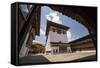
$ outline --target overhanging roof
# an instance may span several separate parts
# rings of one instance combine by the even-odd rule
[[[70,28],[64,25],[60,24],[59,24],[49,21],[47,21],[46,32],[45,36],[46,35],[47,37],[50,27],[51,26],[52,26],[66,30],[68,30]]]
[[[50,44],[68,44],[68,43],[56,42],[50,42]]]
[[[76,20],[83,24],[84,25],[88,28],[92,28],[91,29],[98,27],[96,26],[97,24],[97,7],[85,6],[63,6],[65,5],[61,6],[53,5],[49,5],[50,8],[56,11],[58,11],[67,16],[71,17],[71,18]]]

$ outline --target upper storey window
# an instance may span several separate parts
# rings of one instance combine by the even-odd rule
[[[63,34],[66,34],[66,31],[63,31]]]
[[[52,29],[54,33],[56,29],[54,28],[52,28]]]
[[[51,29],[51,31],[55,32],[56,30],[57,29],[53,27],[49,28]]]
[[[57,32],[59,34],[63,33],[62,32],[62,30],[58,29]]]

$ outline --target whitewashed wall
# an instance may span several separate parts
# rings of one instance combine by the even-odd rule
[[[48,35],[50,39],[50,42],[57,42],[61,41],[63,43],[67,43],[68,42],[67,38],[67,34],[57,34],[57,32],[49,31],[49,34]]]
[[[47,40],[46,47],[46,51],[51,51],[50,40],[49,35]]]
[[[67,34],[57,34],[57,32],[49,31],[48,37],[46,45],[46,51],[51,51],[52,50],[50,44],[50,42],[57,42],[61,41],[63,43],[67,43],[68,42],[67,38]]]

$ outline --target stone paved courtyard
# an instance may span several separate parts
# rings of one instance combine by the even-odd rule
[[[40,54],[36,55],[26,56],[22,58],[19,59],[20,64],[27,63],[41,63],[54,62],[58,62],[71,61],[77,61],[81,60],[79,61],[90,60],[95,60],[96,58],[96,52],[94,51],[89,52],[91,51],[84,51],[86,52],[82,52],[68,53],[64,53],[53,55]]]
[[[86,57],[93,56],[97,53],[95,52],[77,52],[75,53],[66,53],[54,55],[44,55],[44,57],[45,57],[51,62],[66,61],[71,61],[79,59],[85,58]],[[84,60],[85,60],[86,59],[84,59]]]

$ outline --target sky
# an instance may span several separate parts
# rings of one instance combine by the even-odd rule
[[[67,31],[68,41],[68,42],[72,41],[76,39],[78,39],[89,34],[87,29],[81,24],[77,21],[73,19],[70,17],[63,15],[61,12],[55,11],[50,8],[46,6],[42,6],[41,9],[41,19],[40,24],[41,22],[40,27],[40,36],[36,36],[36,39],[33,41],[37,41],[43,44],[45,44],[46,39],[45,34],[46,27],[47,21],[47,20],[60,24],[65,25],[71,28]]]
[[[41,18],[40,23],[40,36],[36,36],[35,40],[32,41],[37,42],[44,44],[45,44],[46,40],[45,34],[46,28],[47,20],[60,24],[70,27],[70,28],[67,32],[68,42],[78,39],[89,34],[87,29],[81,24],[77,21],[73,19],[70,17],[63,15],[61,12],[55,11],[50,8],[46,6],[42,6],[41,9],[41,15],[39,16],[41,16],[40,20]],[[25,5],[21,5],[22,11],[28,13],[29,12],[26,5],[24,4]]]

